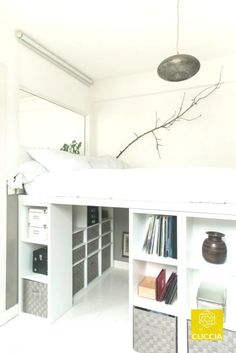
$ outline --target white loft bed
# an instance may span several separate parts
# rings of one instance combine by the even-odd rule
[[[168,204],[175,208],[186,210],[199,208],[203,210],[205,205],[214,207],[221,206],[225,209],[236,205],[236,190],[235,186],[236,176],[236,169],[230,168],[185,167],[173,168],[130,168],[124,163],[111,156],[93,157],[81,156],[58,150],[32,148],[27,151],[31,158],[20,166],[17,174],[9,184],[12,188],[24,188],[26,194],[33,200],[51,203],[78,205],[108,206],[113,207],[158,209],[160,204],[165,208]]]
[[[35,244],[29,239],[24,239],[28,229],[27,216],[28,207],[40,206],[47,207],[51,216],[49,241],[47,242],[50,261],[48,262],[50,275],[45,285],[48,286],[48,320],[52,322],[72,307],[72,257],[72,248],[71,239],[68,235],[71,230],[72,205],[86,206],[117,207],[130,209],[130,268],[130,303],[132,307],[143,308],[145,312],[150,310],[159,315],[166,315],[178,318],[178,351],[186,352],[188,334],[186,321],[189,317],[186,311],[179,308],[186,308],[186,297],[188,304],[188,310],[195,307],[196,294],[200,277],[199,273],[205,268],[198,256],[204,235],[204,230],[208,229],[209,225],[226,228],[229,253],[228,262],[221,270],[221,274],[234,273],[230,278],[229,284],[235,279],[235,269],[234,253],[229,249],[234,249],[235,242],[236,192],[235,187],[236,169],[202,168],[157,168],[151,169],[129,168],[113,168],[108,169],[88,168],[68,171],[65,167],[59,170],[44,171],[35,166],[34,172],[24,174],[22,169],[15,182],[23,182],[27,195],[20,196],[20,236],[19,268],[20,278],[19,302],[21,307],[21,313],[25,295],[22,289],[22,282],[32,280],[41,284],[42,278],[32,277],[30,261]],[[179,235],[178,246],[178,259],[168,258],[160,258],[147,254],[140,253],[140,247],[143,243],[143,236],[147,218],[151,213],[177,214]],[[137,286],[146,273],[146,266],[149,274],[155,276],[164,267],[170,272],[178,267],[178,304],[158,306],[157,301],[150,301],[137,295]],[[235,330],[234,316],[235,310],[233,298],[235,298],[235,289],[229,286],[228,293],[228,312],[232,311],[231,317],[226,326],[226,330]],[[191,230],[192,225],[198,231],[192,235]],[[193,272],[198,276],[193,275],[186,277]],[[220,275],[215,270],[215,275]]]
[[[24,186],[26,195],[20,196],[20,218],[20,253],[19,279],[31,279],[25,272],[31,265],[32,248],[38,246],[23,237],[27,232],[27,214],[28,207],[46,205],[56,221],[51,224],[51,235],[48,243],[49,257],[54,260],[49,262],[50,272],[56,274],[49,276],[47,284],[49,289],[48,306],[48,319],[53,321],[71,307],[72,303],[71,282],[72,245],[71,238],[67,236],[71,227],[71,211],[68,216],[69,205],[89,206],[118,207],[131,209],[130,213],[131,227],[131,257],[134,250],[133,237],[139,243],[137,231],[132,234],[132,230],[143,226],[139,217],[133,217],[141,212],[148,215],[157,212],[178,213],[180,221],[181,237],[177,262],[160,260],[160,264],[155,260],[151,259],[151,265],[156,270],[160,267],[178,266],[180,282],[179,308],[186,307],[186,292],[189,296],[187,283],[185,278],[189,268],[183,263],[186,256],[186,247],[191,245],[186,239],[191,226],[184,226],[196,218],[211,218],[223,220],[223,226],[228,225],[227,220],[235,219],[236,209],[236,169],[216,168],[130,168],[110,158],[107,166],[103,157],[99,162],[95,159],[89,160],[68,154],[66,160],[58,158],[59,151],[45,159],[45,155],[30,155],[33,159],[20,167],[17,175],[11,186],[17,188]],[[177,310],[175,305],[165,307],[164,312],[178,318],[178,351],[185,352],[187,332],[185,311]],[[137,277],[135,273],[140,264],[149,261],[143,254],[131,262],[131,283],[137,288],[138,277],[144,274],[142,268]],[[132,298],[131,305],[142,307],[149,310],[157,311],[155,304],[146,305],[146,302],[136,298],[131,288]],[[234,247],[235,242],[229,237],[229,249]],[[21,284],[20,287],[19,303],[23,303]],[[229,255],[229,264],[233,269],[235,264]],[[235,325],[230,323],[226,328],[235,330]],[[232,299],[228,306],[235,313]],[[232,298],[235,298],[235,291],[229,288]],[[132,226],[135,218],[137,223]],[[63,252],[63,257],[57,256]],[[196,253],[194,247],[192,253]],[[41,282],[41,278],[36,281]]]
[[[146,169],[133,168],[129,169],[89,169],[77,171],[61,172],[48,172],[35,178],[36,179],[24,185],[27,199],[36,202],[73,205],[86,205],[129,208],[164,209],[172,209],[186,211],[199,211],[203,212],[212,208],[213,211],[223,213],[231,209],[235,209],[236,203],[236,191],[235,186],[236,174],[236,170],[232,169],[204,168],[164,168]]]
[[[61,151],[42,148],[31,148],[26,151],[30,156],[31,160],[22,164],[16,172],[17,176],[13,182],[9,180],[9,185],[13,188],[20,188],[24,185],[24,190],[29,197],[55,203],[78,204],[108,205],[115,207],[156,208],[156,204],[178,204],[187,209],[198,203],[202,209],[204,204],[225,205],[236,204],[236,192],[234,187],[236,178],[236,170],[224,168],[130,168],[119,160],[106,156],[95,158],[82,157]],[[43,128],[43,135],[39,134],[41,119],[35,129],[28,129],[28,124],[31,119],[35,125],[35,109],[39,106],[39,102],[33,110],[33,115],[25,117],[25,111],[31,110],[32,98],[21,101],[20,111],[21,131],[21,144],[34,147],[40,140],[44,146],[45,130],[51,131],[50,124]],[[67,129],[62,129],[60,141],[66,141],[62,131]],[[80,131],[84,131],[84,120],[82,119]],[[85,136],[79,136],[80,140],[85,144]],[[72,131],[78,129],[78,125],[73,125]],[[68,126],[68,119],[66,115],[66,123]]]

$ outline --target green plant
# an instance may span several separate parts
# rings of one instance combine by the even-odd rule
[[[60,149],[61,150],[76,154],[80,154],[80,151],[79,151],[82,144],[82,142],[78,142],[75,140],[74,140],[69,144],[65,143]]]

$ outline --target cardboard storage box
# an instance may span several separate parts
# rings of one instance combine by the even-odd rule
[[[157,278],[153,277],[147,276],[143,278],[143,279],[138,285],[138,295],[149,299],[154,299],[155,301],[156,294],[155,296],[156,287],[156,283],[155,285],[156,279]]]

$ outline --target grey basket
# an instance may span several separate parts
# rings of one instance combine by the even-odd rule
[[[236,353],[236,332],[224,329],[224,339],[222,340],[192,340],[191,337],[191,321],[188,321],[188,353]]]
[[[98,254],[97,254],[90,256],[87,260],[87,282],[89,283],[98,276]]]
[[[103,247],[111,242],[111,233],[109,233],[103,236],[102,237],[102,247]]]
[[[48,288],[47,284],[35,281],[23,279],[23,310],[24,312],[39,316],[47,318],[48,314]]]
[[[96,224],[87,228],[87,239],[88,241],[93,239],[99,236],[99,224]]]
[[[102,223],[101,227],[102,229],[102,234],[104,234],[111,231],[111,220],[107,220],[103,222]]]
[[[84,287],[84,261],[82,261],[82,262],[78,264],[73,267],[73,282],[72,280],[73,286],[73,295],[75,294]]]
[[[74,264],[79,261],[85,258],[85,245],[82,245],[84,246],[80,246],[79,248],[73,250],[72,254],[72,258],[73,264]]]
[[[99,240],[97,239],[93,241],[92,241],[87,244],[87,255],[89,255],[94,252],[98,250],[99,244]]]
[[[134,350],[140,353],[177,353],[177,321],[176,317],[171,316],[135,307],[133,312],[134,316],[133,318],[134,322],[134,333],[133,340]]]
[[[111,263],[111,247],[109,246],[105,248],[102,251],[102,273],[110,267]]]
[[[84,241],[84,231],[79,231],[75,233],[74,233],[72,237],[72,244],[73,248],[83,243]]]

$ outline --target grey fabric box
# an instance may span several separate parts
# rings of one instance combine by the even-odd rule
[[[75,294],[84,287],[84,261],[82,261],[82,262],[78,264],[73,267],[73,295]]]
[[[87,244],[87,255],[89,255],[94,252],[98,250],[99,244],[99,242],[97,238],[96,240],[92,241]]]
[[[48,288],[47,284],[30,280],[23,279],[23,310],[24,312],[43,317],[47,318],[48,314]]]
[[[96,224],[96,225],[88,227],[87,230],[87,239],[88,241],[93,239],[99,236],[99,224]]]
[[[107,269],[110,267],[111,261],[111,247],[109,246],[105,248],[102,251],[102,273]]]
[[[97,254],[90,256],[87,260],[87,282],[89,283],[98,276],[98,254]]]
[[[82,246],[81,246],[78,248],[74,250],[73,251],[72,255],[73,261],[72,259],[73,263],[74,264],[79,261],[85,258],[85,245],[84,245]]]
[[[188,353],[236,353],[236,332],[228,330],[224,330],[224,338],[222,341],[218,340],[192,340],[191,337],[191,321],[188,321]]]
[[[133,314],[134,328],[134,333],[133,340],[134,350],[140,353],[177,353],[177,321],[176,317],[171,316],[156,312],[150,311],[136,307],[134,307]]]
[[[84,233],[83,231],[79,231],[75,233],[74,233],[72,237],[72,244],[73,248],[83,243],[84,241]]]
[[[102,247],[103,247],[111,242],[111,233],[109,233],[103,236],[102,237]]]
[[[102,222],[102,234],[104,234],[111,231],[111,220],[107,220],[107,221]]]

